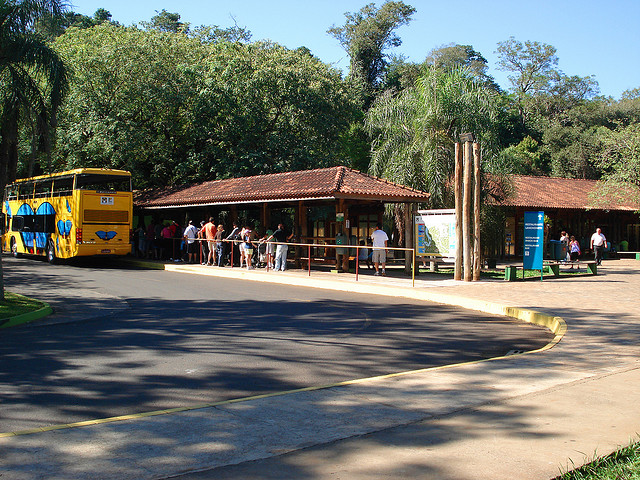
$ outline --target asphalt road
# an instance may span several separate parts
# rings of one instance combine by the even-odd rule
[[[43,323],[0,331],[0,432],[5,432],[210,402],[492,357],[514,350],[528,350],[545,345],[553,335],[540,327],[456,308],[403,299],[381,297],[159,271],[128,270],[91,264],[51,266],[39,260],[4,258],[3,262],[6,290],[39,298],[53,305],[55,313]]]

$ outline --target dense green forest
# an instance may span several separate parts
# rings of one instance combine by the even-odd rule
[[[223,178],[330,166],[345,165],[432,192],[435,206],[451,205],[447,187],[453,164],[453,144],[462,132],[472,132],[483,146],[484,170],[491,173],[512,173],[596,179],[640,185],[640,89],[625,92],[621,99],[600,96],[596,78],[575,76],[559,71],[555,47],[541,42],[508,38],[496,45],[500,69],[509,73],[509,85],[499,86],[488,73],[488,61],[470,45],[444,45],[425,52],[425,61],[419,64],[387,53],[393,47],[402,51],[397,28],[409,24],[416,9],[399,0],[367,5],[357,12],[345,14],[345,24],[326,28],[351,58],[348,73],[321,62],[308,48],[289,49],[274,43],[253,39],[248,26],[224,28],[216,25],[195,27],[181,22],[179,13],[163,11],[136,26],[121,26],[105,8],[88,17],[63,9],[58,1],[0,1],[0,172],[5,179],[89,166],[132,170],[137,189]]]

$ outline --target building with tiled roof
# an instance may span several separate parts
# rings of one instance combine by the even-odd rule
[[[384,203],[427,202],[429,194],[384,180],[343,166],[329,168],[209,181],[193,185],[142,192],[135,198],[135,206],[144,209],[158,209],[197,206],[216,206],[271,202],[288,203],[301,200],[308,201],[334,200],[341,199],[386,202]]]
[[[503,206],[526,207],[545,209],[613,210],[622,211],[633,211],[640,210],[640,202],[633,200],[633,195],[627,195],[622,202],[620,198],[614,200],[609,198],[604,198],[598,195],[598,182],[594,180],[515,175],[510,177],[513,189],[512,195],[501,199],[498,203]]]
[[[599,182],[592,180],[514,175],[509,178],[508,186],[500,191],[495,191],[487,199],[488,203],[504,208],[506,216],[506,253],[521,255],[525,211],[544,211],[546,217],[550,220],[549,231],[549,239],[559,239],[560,232],[564,230],[573,235],[580,241],[584,252],[589,246],[589,240],[596,227],[601,227],[606,237],[615,245],[623,240],[628,240],[630,250],[640,251],[640,217],[637,212],[640,211],[640,194],[636,192],[626,192],[622,195],[610,196],[599,194]]]

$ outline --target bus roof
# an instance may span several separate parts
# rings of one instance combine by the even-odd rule
[[[121,170],[98,168],[80,168],[71,170],[42,175],[33,177],[18,179],[10,183],[23,183],[29,181],[33,181],[77,174],[93,174],[114,175],[129,176],[131,175],[129,171]]]

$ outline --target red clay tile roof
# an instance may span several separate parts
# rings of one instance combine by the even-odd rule
[[[341,198],[350,199],[366,199],[387,202],[425,202],[430,197],[428,193],[406,187],[342,166],[328,168],[212,181],[194,185],[140,192],[135,198],[134,203],[137,207],[151,208],[242,203],[253,203],[269,201],[281,201]]]
[[[513,184],[514,195],[501,201],[493,201],[489,203],[505,206],[545,208],[552,209],[578,209],[619,210],[632,211],[640,209],[640,205],[632,200],[625,202],[598,200],[592,195],[596,192],[598,182],[594,180],[575,179],[515,175],[511,176]]]

